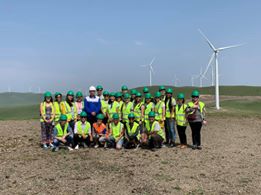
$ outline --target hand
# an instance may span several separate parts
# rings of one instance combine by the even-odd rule
[[[92,114],[91,112],[92,116],[96,116],[96,112],[92,112]]]
[[[205,125],[207,125],[207,121],[205,120],[203,120],[203,125],[207,126]]]
[[[65,138],[61,138],[63,139],[61,140],[64,144],[65,143],[67,142]]]

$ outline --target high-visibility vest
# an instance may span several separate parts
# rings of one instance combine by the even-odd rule
[[[141,102],[137,104],[134,106],[134,111],[135,119],[140,120],[141,120],[141,116],[142,112],[141,114],[141,108],[143,104],[143,102]]]
[[[78,102],[75,102],[75,105],[77,109],[77,114],[80,115],[80,114],[84,108],[84,101],[82,101],[80,105],[82,105],[80,106],[82,107],[78,106]]]
[[[118,106],[118,114],[121,115],[121,110],[123,105],[123,101],[118,102],[117,100]]]
[[[203,111],[205,107],[205,103],[204,103],[200,101],[198,102],[199,106],[199,110],[201,114],[203,120]],[[187,106],[192,108],[194,105],[194,103],[193,102],[189,102],[187,105]],[[189,112],[188,115],[194,114],[192,113],[194,112],[193,110],[190,114]]]
[[[165,103],[160,100],[155,106],[155,119],[159,121],[159,120],[163,120],[162,114],[163,112],[163,108],[161,107],[163,107]]]
[[[54,104],[55,116],[55,122],[58,122],[60,118],[61,114],[61,110],[60,103],[56,101],[52,104]]]
[[[169,101],[170,101],[169,99],[166,103],[166,113],[165,117],[168,118],[174,117],[175,115],[174,111],[172,115],[171,116],[171,111],[169,107]],[[172,96],[171,99],[171,105],[175,100]]]
[[[57,130],[57,137],[62,137],[67,134],[68,127],[68,123],[65,124],[64,128],[63,130],[60,124],[61,123],[58,123],[55,127]]]
[[[76,124],[77,128],[77,134],[83,134],[84,132],[84,135],[88,135],[89,134],[89,130],[91,127],[90,123],[86,121],[85,122],[85,126],[83,130],[82,125],[83,124],[82,121],[78,121]]]
[[[108,105],[108,113],[110,117],[111,119],[113,115],[113,114],[117,113],[117,109],[119,106],[118,102],[114,101],[111,105]]]
[[[109,107],[108,102],[109,101],[106,101],[102,99],[101,102],[101,110],[103,113],[107,113],[108,109],[108,105]]]
[[[145,126],[147,130],[149,133],[153,131],[154,131],[155,127],[155,126],[157,123],[160,128],[160,130],[158,131],[156,131],[158,135],[162,137],[164,139],[165,139],[165,135],[162,128],[160,126],[158,122],[156,121],[155,121],[152,123],[149,122],[151,121],[146,121]]]
[[[132,128],[131,128],[129,123],[126,123],[126,130],[128,135],[130,136],[134,135],[137,131],[138,127],[139,129],[139,124],[136,122],[134,122]],[[137,137],[139,140],[140,136],[140,132],[138,132]]]
[[[43,122],[44,122],[44,120],[46,117],[46,102],[42,102],[41,105],[41,117],[40,121]],[[52,111],[51,115],[54,115],[54,111],[55,113],[53,103],[52,102],[50,103]]]
[[[145,117],[145,121],[149,119],[148,115],[149,113],[149,112],[153,111],[154,105],[153,101],[152,103],[151,101],[150,103],[146,105],[145,103],[145,109],[144,113]]]
[[[179,105],[176,105],[176,110],[175,108],[176,113],[175,114],[176,124],[180,126],[187,126],[186,111],[187,106],[186,104],[182,104],[179,109]]]
[[[128,115],[132,112],[133,108],[133,103],[131,102],[130,101],[127,105],[124,103],[121,110],[122,110],[122,118],[124,122],[128,122],[129,120],[128,119]]]
[[[77,117],[77,110],[76,106],[74,102],[72,103],[73,107],[72,109],[69,104],[65,101],[63,103],[65,109],[65,113],[64,113],[67,117],[67,121],[75,120]]]
[[[120,122],[119,121],[117,125],[113,124],[115,123],[113,121],[110,125],[111,129],[111,133],[112,137],[114,137],[116,140],[119,136],[120,137],[121,132],[123,128],[123,124]]]

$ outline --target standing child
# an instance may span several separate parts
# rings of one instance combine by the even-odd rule
[[[186,129],[188,124],[186,118],[186,111],[187,105],[185,103],[185,95],[183,93],[179,93],[177,97],[177,102],[175,112],[176,125],[177,127],[178,133],[180,140],[180,148],[183,149],[187,147]]]
[[[40,110],[41,120],[40,118],[41,124],[41,139],[43,148],[47,150],[48,146],[52,147],[52,141],[53,127],[54,115],[55,117],[53,102],[52,95],[50,92],[46,92],[44,95],[44,100],[40,105]]]
[[[187,118],[192,131],[192,137],[193,145],[192,149],[194,150],[196,149],[200,150],[202,149],[201,144],[201,132],[202,124],[204,124],[206,125],[207,123],[205,119],[205,104],[201,101],[199,99],[199,91],[195,90],[192,93],[192,101],[188,103],[187,107],[186,112],[188,115],[188,117]]]

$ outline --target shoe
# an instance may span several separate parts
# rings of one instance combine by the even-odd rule
[[[78,150],[79,149],[79,145],[76,145],[75,150]]]
[[[104,145],[104,148],[108,148],[108,144],[106,142]]]
[[[69,147],[67,147],[69,151],[73,151],[73,148],[72,148],[68,146]]]
[[[176,146],[175,142],[173,142],[171,143],[170,144],[171,149],[172,147],[176,147]]]
[[[167,147],[166,144],[162,144],[162,148],[166,148]]]
[[[83,143],[83,148],[88,148],[88,147],[86,143]]]
[[[47,144],[43,144],[43,149],[47,150],[48,148]]]
[[[180,148],[183,149],[187,148],[187,145],[181,145]]]
[[[58,152],[59,151],[59,147],[53,147],[52,150],[52,152]]]
[[[98,148],[99,146],[100,145],[95,145],[94,148]]]
[[[49,145],[50,148],[53,148],[54,146],[51,142]]]
[[[202,150],[202,147],[201,146],[197,146],[198,151],[199,150]]]
[[[192,147],[192,150],[196,150],[197,148],[196,144],[195,146],[194,144]]]

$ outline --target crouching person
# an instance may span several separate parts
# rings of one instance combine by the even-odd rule
[[[141,125],[140,127],[139,123],[135,122],[135,117],[134,113],[130,113],[128,116],[128,121],[125,125],[125,135],[124,146],[126,149],[137,148],[139,147],[140,139]]]
[[[155,119],[155,112],[150,111],[148,116],[149,118],[149,119],[145,124],[145,130],[143,131],[141,136],[142,136],[141,141],[142,147],[147,148],[153,149],[156,148],[161,148],[163,142],[165,138],[165,136],[163,130],[160,125]]]
[[[96,118],[97,118],[97,122],[93,124],[93,134],[95,146],[93,147],[98,148],[100,146],[102,146],[102,148],[105,144],[106,139],[107,135],[106,125],[103,123],[104,117],[104,115],[102,114],[98,114]]]
[[[107,139],[106,137],[106,143],[105,147],[115,147],[116,145],[116,149],[121,149],[124,141],[124,126],[119,120],[119,115],[118,113],[114,113],[112,119],[114,120],[110,123],[109,128],[109,134]]]
[[[73,143],[73,134],[72,130],[67,121],[67,116],[65,115],[61,115],[60,118],[59,123],[55,126],[54,131],[54,136],[53,147],[54,148],[51,150],[55,152],[59,150],[59,146],[60,144],[64,144],[70,151],[74,149],[72,149]]]
[[[89,146],[90,146],[91,142],[93,141],[91,127],[90,123],[87,120],[87,113],[83,111],[80,114],[80,121],[76,122],[74,130],[74,137],[75,149],[79,149],[80,144],[81,145],[85,148]]]

